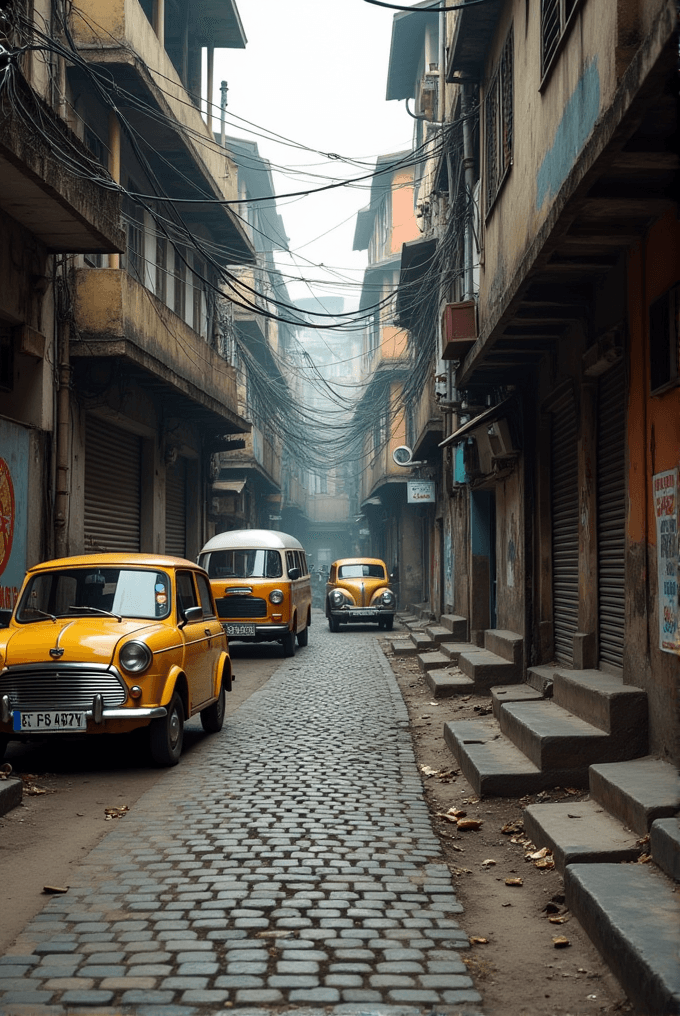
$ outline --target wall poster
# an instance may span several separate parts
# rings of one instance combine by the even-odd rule
[[[10,609],[14,606],[26,569],[29,441],[29,431],[25,428],[0,418],[0,609]]]
[[[678,582],[679,555],[678,546],[678,469],[673,469],[653,476],[654,511],[656,520],[658,583],[659,641],[660,650],[668,652],[680,653]]]

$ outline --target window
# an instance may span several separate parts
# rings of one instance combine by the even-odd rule
[[[174,253],[174,304],[173,309],[178,316],[183,319],[185,318],[186,304],[186,262],[185,264],[186,253],[184,249],[177,247]]]
[[[158,236],[156,242],[156,260],[155,283],[155,292],[158,299],[167,304],[167,264],[168,242],[166,236]]]
[[[680,375],[680,286],[676,284],[650,306],[650,332],[649,336],[650,352],[650,387],[652,392],[678,382]]]
[[[215,612],[213,606],[213,602],[210,590],[209,584],[203,575],[196,574],[196,578],[198,587],[199,596],[204,618],[215,617]]]
[[[198,605],[191,572],[178,572],[176,580],[177,594],[177,610],[181,617],[186,610]]]
[[[512,163],[513,141],[513,33],[512,28],[506,39],[499,63],[488,85],[484,102],[485,120],[486,191],[486,211],[488,215]]]
[[[560,41],[564,35],[572,15],[580,0],[541,0],[541,77],[545,76],[559,48]]]
[[[11,326],[2,325],[0,328],[0,390],[5,391],[12,391],[14,384],[13,330]]]
[[[143,211],[141,207],[129,198],[124,198],[123,211],[125,223],[127,242],[125,268],[133,277],[140,281],[144,280],[144,261],[145,253],[144,248],[145,240]],[[140,190],[132,179],[128,179],[128,190],[135,192]]]
[[[194,271],[192,275],[193,287],[192,326],[197,333],[202,334],[204,317],[203,309],[204,305],[204,294],[203,289],[206,276],[206,267],[205,262],[195,256],[194,261]]]

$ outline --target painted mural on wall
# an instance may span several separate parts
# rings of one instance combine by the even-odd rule
[[[10,609],[14,606],[26,569],[28,481],[29,437],[27,429],[0,419],[0,609]]]
[[[657,546],[659,633],[659,646],[662,651],[680,653],[680,645],[678,589],[678,570],[680,563],[678,540],[678,470],[674,469],[654,475],[653,480],[654,509],[656,521]]]

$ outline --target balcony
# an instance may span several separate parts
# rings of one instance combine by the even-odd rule
[[[77,271],[75,281],[75,317],[79,338],[70,345],[73,358],[103,359],[117,358],[124,361],[127,372],[138,379],[143,387],[164,389],[174,394],[183,415],[217,433],[245,433],[249,425],[237,414],[237,389],[234,369],[182,320],[123,270],[86,268]]]
[[[265,487],[280,491],[281,483],[281,455],[280,442],[272,442],[258,426],[252,425],[251,431],[244,437],[245,445],[242,449],[223,453],[221,457],[221,468],[228,471],[228,475],[255,473],[264,481]]]

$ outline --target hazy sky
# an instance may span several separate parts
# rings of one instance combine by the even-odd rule
[[[248,41],[246,50],[222,50],[215,53],[215,102],[219,103],[219,83],[224,78],[229,84],[226,133],[257,141],[261,155],[289,171],[275,173],[274,186],[278,194],[320,186],[334,179],[361,176],[371,168],[351,166],[324,158],[319,151],[374,164],[376,156],[412,147],[412,123],[402,103],[385,101],[385,95],[393,13],[360,0],[236,0]],[[316,195],[279,201],[278,206],[298,267],[281,266],[285,273],[301,275],[307,280],[361,281],[366,255],[352,251],[356,212],[369,202],[369,179],[360,188],[347,187]],[[306,151],[251,134],[236,116],[312,150]],[[313,293],[343,295],[356,304],[356,290],[312,284]],[[288,281],[292,297],[300,298],[311,295],[307,283]],[[314,266],[321,264],[335,270],[331,273]]]

